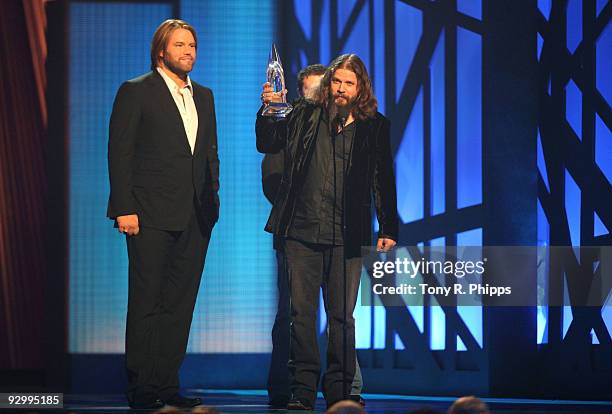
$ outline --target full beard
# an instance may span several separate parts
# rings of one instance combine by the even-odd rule
[[[345,99],[346,104],[342,105],[337,105],[336,100],[337,96],[331,95],[330,98],[331,105],[330,103],[328,110],[329,120],[337,120],[339,117],[347,119],[349,115],[353,109],[355,103],[355,99]]]
[[[176,62],[176,63],[164,58],[164,65],[171,71],[181,77],[185,76],[192,70],[193,66],[193,61],[189,64],[190,63]]]
[[[337,96],[331,95],[330,104],[328,108],[328,114],[330,122],[330,127],[332,131],[336,130],[339,126],[339,119],[343,118],[344,120],[348,117],[352,110],[354,105],[355,101],[354,99],[346,99],[346,104],[342,105],[337,105],[336,100]]]

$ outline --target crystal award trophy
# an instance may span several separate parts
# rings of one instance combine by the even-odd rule
[[[274,93],[279,93],[281,101],[279,102],[270,102],[263,110],[262,115],[279,118],[284,118],[292,111],[293,107],[286,101],[286,96],[282,93],[285,89],[285,83],[283,67],[275,45],[272,43],[267,69],[267,80],[271,85]]]

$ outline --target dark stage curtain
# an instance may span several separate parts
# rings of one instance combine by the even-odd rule
[[[44,61],[46,57],[44,0],[0,1],[0,42],[2,53],[0,61],[0,280],[0,370],[34,370],[43,368],[42,358],[44,298],[46,282],[45,233],[45,211],[46,189],[44,159],[46,111]]]

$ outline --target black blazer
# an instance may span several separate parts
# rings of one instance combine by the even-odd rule
[[[112,219],[122,215],[138,214],[140,225],[173,231],[183,230],[187,225],[195,199],[197,209],[205,225],[211,230],[218,218],[219,163],[217,145],[216,117],[212,91],[192,81],[195,105],[198,113],[198,128],[195,149],[192,155],[180,114],[164,80],[156,70],[123,83],[117,92],[110,121],[108,153],[109,176],[111,189],[108,205],[107,216]]]
[[[393,159],[390,148],[390,122],[378,112],[375,117],[364,120],[357,120],[353,146],[347,167],[346,196],[346,232],[345,247],[349,256],[357,256],[361,254],[361,246],[369,246],[372,242],[372,221],[371,202],[373,198],[379,225],[379,237],[390,238],[397,241],[399,223],[395,179],[393,168]],[[262,116],[260,111],[257,116],[256,127],[257,149],[263,153],[275,153],[283,150],[285,165],[280,185],[265,230],[276,235],[286,237],[294,215],[298,195],[302,187],[314,148],[323,109],[318,105],[302,100],[285,119],[276,119]]]

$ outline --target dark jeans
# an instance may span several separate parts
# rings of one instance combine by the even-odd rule
[[[284,253],[281,243],[275,243],[276,249],[278,302],[276,315],[272,331],[272,351],[267,384],[268,394],[270,401],[277,399],[289,399],[291,395],[289,380],[289,373],[287,364],[289,360],[290,326],[290,298]],[[351,385],[350,395],[360,395],[362,390],[362,377],[361,372],[357,358],[355,360],[355,376]]]
[[[186,229],[182,231],[166,231],[142,226],[137,236],[127,236],[129,268],[128,308],[126,334],[126,367],[128,375],[128,385],[127,396],[130,403],[140,403],[150,401],[156,398],[167,399],[179,391],[178,371],[185,355],[193,312],[199,287],[211,231],[203,230],[194,212]]]
[[[346,315],[343,311],[344,307],[343,246],[322,245],[306,243],[288,238],[285,242],[285,254],[291,300],[291,324],[289,369],[291,381],[291,390],[293,398],[304,400],[314,405],[320,373],[320,358],[317,337],[316,317],[319,303],[319,289],[323,286],[323,295],[328,324],[327,368],[323,380],[323,392],[329,406],[343,398],[343,383],[349,392],[355,375],[355,337],[353,312],[356,304],[361,268],[361,257],[347,258],[346,263]],[[346,350],[346,375],[343,379],[343,350],[344,346]],[[346,344],[344,344],[343,329],[346,329]]]

